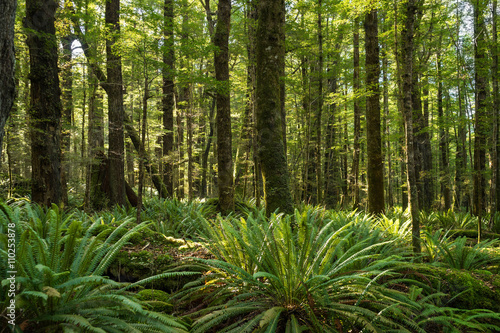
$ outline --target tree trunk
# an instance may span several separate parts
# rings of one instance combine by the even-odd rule
[[[27,40],[30,56],[31,104],[29,111],[30,115],[32,154],[32,201],[48,206],[52,203],[60,204],[62,197],[62,192],[60,175],[61,163],[60,133],[61,127],[61,106],[58,70],[58,56],[54,22],[57,6],[55,2],[40,0],[28,0],[26,4],[26,15],[25,26],[29,29]]]
[[[66,36],[62,38],[62,46],[63,46],[61,58],[62,76],[61,88],[62,115],[62,129],[61,138],[62,162],[61,173],[62,199],[63,204],[67,206],[68,200],[67,183],[70,178],[70,169],[69,158],[71,138],[71,131],[73,108],[73,101],[72,86],[73,82],[72,73],[72,51],[71,46],[74,39],[70,36]]]
[[[449,181],[448,174],[449,176],[449,167],[447,141],[448,136],[447,131],[446,120],[443,113],[443,87],[441,65],[442,67],[440,50],[437,54],[437,78],[438,82],[437,103],[438,114],[439,132],[440,167],[440,175],[441,193],[444,203],[443,209],[446,211],[451,208],[451,201]]]
[[[164,160],[163,165],[164,172],[163,181],[165,185],[167,193],[164,195],[171,197],[173,196],[173,156],[174,128],[174,111],[175,103],[174,68],[175,64],[174,41],[174,7],[173,0],[165,0],[164,5],[164,44],[163,61],[165,66],[163,72],[163,96],[162,100],[163,114],[163,127],[164,131],[163,138],[163,156]]]
[[[14,29],[15,21],[15,17],[17,4],[17,0],[5,0],[0,3],[0,88],[0,159],[1,161],[2,149],[2,144],[5,131],[4,128],[14,102],[15,96],[15,81],[14,77],[15,71]]]
[[[415,17],[417,6],[417,0],[409,0],[406,4],[406,19],[402,35],[403,84],[404,98],[403,108],[405,125],[406,164],[407,170],[408,203],[410,210],[412,225],[412,241],[413,253],[417,256],[421,253],[420,236],[420,227],[418,213],[418,209],[417,178],[415,172],[415,154],[413,122],[413,110],[412,99],[413,85],[414,81],[412,77],[414,72],[413,69],[414,62],[413,55],[414,49],[413,44]]]
[[[351,191],[353,194],[353,209],[358,209],[360,202],[359,179],[360,149],[361,121],[361,112],[359,102],[360,78],[359,48],[359,19],[357,15],[354,21],[353,44],[353,67],[353,83],[354,103],[353,107],[354,115],[354,128],[353,151],[352,165],[351,184]]]
[[[383,88],[383,101],[384,127],[386,140],[385,141],[386,148],[387,172],[386,171],[387,186],[386,195],[388,207],[390,208],[394,206],[393,186],[392,177],[393,172],[392,163],[392,155],[390,135],[390,126],[389,103],[389,98],[388,63],[388,54],[386,50],[387,46],[384,42],[382,45],[382,50]]]
[[[318,96],[317,97],[316,120],[316,136],[315,153],[317,169],[316,170],[316,182],[317,194],[316,194],[318,205],[323,202],[322,188],[323,184],[321,156],[322,146],[322,120],[323,98],[323,46],[322,11],[322,0],[318,0],[317,28],[318,32],[318,48],[317,81]],[[284,96],[282,96],[282,103],[284,109]],[[286,153],[286,140],[285,142],[285,155]],[[285,122],[284,117],[282,122]],[[284,135],[286,135],[285,131]]]
[[[110,205],[126,205],[125,181],[124,168],[124,129],[123,124],[124,114],[121,57],[119,51],[115,46],[120,30],[119,16],[120,10],[120,0],[106,0],[105,19],[110,35],[106,40],[107,72],[107,81],[108,107],[109,145],[108,154],[111,192]]]
[[[368,186],[368,212],[375,214],[379,214],[383,212],[385,208],[384,191],[384,174],[381,135],[380,96],[379,79],[380,73],[378,35],[378,25],[377,10],[373,9],[365,16],[365,41],[366,63],[366,84],[368,93],[366,105],[367,154],[368,160],[367,170]]]
[[[230,99],[229,70],[229,37],[230,27],[231,5],[230,0],[219,0],[218,7],[218,15],[214,39],[214,44],[216,47],[214,58],[214,63],[217,86],[216,102],[217,108],[216,120],[217,128],[218,170],[219,200],[219,208],[225,213],[234,210],[234,194],[233,179],[232,156],[232,141]]]
[[[139,151],[139,180],[137,198],[137,214],[136,219],[137,223],[141,223],[141,214],[143,197],[144,177],[144,165],[146,155],[145,148],[146,135],[147,123],[147,113],[149,94],[149,85],[147,73],[144,78],[144,91],[143,100],[142,107],[143,105],[142,120],[141,139],[141,143]],[[146,73],[147,69],[146,67],[146,63],[144,63],[144,72]]]
[[[257,64],[256,71],[256,113],[259,157],[261,162],[264,185],[264,193],[266,204],[266,211],[268,215],[278,210],[285,213],[293,213],[293,203],[289,185],[289,178],[283,142],[282,119],[280,107],[280,93],[279,89],[281,61],[284,56],[284,44],[281,39],[283,26],[280,18],[282,14],[281,1],[271,0],[260,0],[258,10],[258,24],[256,40],[256,60]]]
[[[474,213],[478,218],[478,241],[481,237],[481,220],[483,212],[485,209],[485,179],[484,175],[486,164],[486,140],[488,131],[487,106],[487,85],[488,69],[486,56],[487,52],[484,11],[486,7],[486,0],[475,0],[473,4],[474,8],[474,35],[476,39],[474,46],[475,76],[475,103],[474,154],[474,180],[473,205]]]
[[[498,61],[497,20],[497,0],[493,0],[492,13],[492,68],[493,98],[493,103],[492,116],[493,124],[492,153],[491,155],[492,163],[491,167],[492,171],[491,187],[490,194],[491,198],[490,219],[489,223],[490,229],[493,227],[495,214],[497,213],[500,199],[499,196],[499,187],[500,183],[498,166],[499,168],[499,156],[498,152],[499,148],[499,117],[500,99],[498,81]]]

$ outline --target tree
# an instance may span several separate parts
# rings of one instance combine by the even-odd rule
[[[384,177],[381,132],[380,99],[379,77],[380,73],[378,36],[378,25],[377,10],[373,8],[366,13],[364,26],[365,26],[366,75],[367,96],[366,109],[367,152],[368,162],[367,170],[368,186],[368,212],[375,214],[379,214],[383,212],[385,207],[384,194]]]
[[[120,8],[120,0],[106,0],[105,17],[106,24],[109,30],[109,34],[106,40],[107,74],[106,91],[108,95],[108,108],[109,142],[108,157],[109,161],[110,199],[110,205],[126,205],[124,161],[124,115],[122,74],[121,57],[116,46],[120,32],[120,24],[119,20]]]
[[[420,227],[418,213],[418,206],[417,179],[415,169],[415,151],[413,125],[413,111],[412,96],[414,80],[413,81],[414,49],[414,27],[417,8],[417,0],[409,0],[406,4],[406,18],[402,35],[402,51],[403,69],[402,78],[404,96],[403,97],[403,110],[405,129],[406,162],[407,170],[408,205],[409,205],[412,224],[412,240],[413,252],[416,256],[421,253],[420,236]]]
[[[223,213],[234,210],[234,190],[233,181],[232,148],[231,116],[230,99],[229,74],[229,41],[231,10],[231,4],[230,0],[219,0],[218,7],[218,15],[214,38],[214,44],[216,47],[214,58],[214,63],[217,88],[216,97],[217,115],[216,113],[217,135],[219,202],[219,207]]]
[[[475,117],[474,140],[474,156],[473,211],[475,215],[479,217],[478,222],[478,239],[480,239],[481,233],[481,217],[485,207],[485,179],[484,175],[486,164],[486,140],[488,128],[487,123],[487,87],[488,68],[486,56],[487,52],[484,11],[488,2],[484,0],[473,0],[474,14],[474,35],[476,41],[474,45],[475,91]]]
[[[14,77],[15,69],[14,32],[15,17],[17,2],[16,0],[9,0],[0,2],[0,89],[0,157],[1,159],[3,136],[4,138],[4,128],[14,102],[15,94],[15,81]]]
[[[361,124],[361,111],[359,98],[360,82],[360,72],[359,49],[359,18],[356,14],[354,21],[353,44],[353,81],[354,103],[353,107],[354,119],[354,129],[353,150],[351,184],[351,189],[353,192],[353,209],[358,209],[360,202],[359,177],[360,157],[360,146]]]
[[[32,175],[32,201],[48,206],[53,203],[59,204],[62,198],[61,175],[61,149],[60,145],[61,119],[61,112],[62,108],[60,97],[61,93],[58,74],[58,56],[54,22],[57,4],[49,0],[27,0],[26,5],[26,16],[25,25],[28,30],[27,44],[29,48],[30,56],[31,103],[29,111],[31,131]]]
[[[163,155],[166,159],[163,167],[164,176],[163,181],[166,187],[169,196],[173,196],[173,162],[171,154],[173,153],[174,129],[175,86],[174,85],[174,69],[175,63],[174,40],[174,7],[173,0],[165,0],[164,5],[164,34],[165,48],[163,54],[163,61],[165,66],[163,70],[163,96],[162,100],[163,110],[163,126],[164,130],[163,139]]]
[[[261,0],[258,5],[258,23],[256,39],[256,113],[258,144],[258,150],[264,184],[264,192],[267,215],[277,210],[286,213],[293,213],[293,203],[289,185],[289,179],[283,142],[282,122],[279,85],[280,81],[281,58],[284,57],[284,45],[281,37],[283,28],[280,17],[284,9],[280,0]]]

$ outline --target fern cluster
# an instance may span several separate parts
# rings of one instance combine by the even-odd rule
[[[110,234],[108,229],[94,236],[94,230],[104,222],[100,219],[96,220],[84,231],[82,227],[82,222],[62,213],[55,204],[47,212],[35,205],[25,205],[14,209],[1,203],[0,208],[0,224],[3,232],[7,224],[15,223],[18,238],[16,244],[17,275],[16,279],[17,289],[16,300],[17,314],[16,323],[19,327],[35,329],[38,332],[186,332],[184,325],[172,317],[146,310],[141,305],[127,289],[127,285],[116,282],[103,276],[119,250],[127,243],[128,239],[145,228],[148,224],[133,225],[131,219],[126,220]],[[5,275],[0,277],[2,282],[0,313],[4,313],[8,300],[5,287],[8,282]],[[0,256],[3,262],[7,256],[5,239],[1,239]],[[8,328],[7,323],[2,323],[2,327]]]

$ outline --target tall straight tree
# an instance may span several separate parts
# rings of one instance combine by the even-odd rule
[[[260,0],[258,6],[258,23],[256,39],[256,114],[259,160],[260,158],[264,187],[264,192],[267,215],[277,210],[287,213],[293,213],[293,203],[289,185],[289,178],[283,139],[280,93],[279,87],[281,62],[284,55],[284,44],[282,38],[283,25],[280,18],[284,10],[282,0]]]
[[[379,79],[380,73],[379,51],[378,38],[378,23],[377,10],[373,8],[366,13],[364,25],[365,30],[366,76],[367,97],[366,108],[367,157],[368,161],[367,169],[368,189],[368,212],[375,214],[383,213],[385,207],[384,192],[384,175],[381,134],[380,95]]]
[[[49,0],[27,0],[26,5],[26,14],[25,25],[29,32],[26,40],[29,48],[30,58],[31,104],[29,109],[31,132],[32,192],[32,201],[48,206],[52,203],[60,204],[62,197],[62,191],[60,175],[61,171],[61,149],[60,145],[61,115],[62,109],[60,97],[61,93],[58,74],[58,61],[57,42],[55,32],[55,15],[58,4]]]
[[[163,61],[165,66],[163,72],[163,96],[162,100],[163,110],[163,126],[164,130],[163,139],[163,156],[165,160],[163,165],[164,173],[163,181],[169,196],[173,196],[173,157],[169,155],[173,154],[174,132],[174,111],[175,101],[174,72],[175,57],[174,46],[174,7],[173,0],[165,0],[164,5],[164,42]]]
[[[413,109],[412,96],[414,80],[413,81],[414,49],[414,29],[417,7],[417,2],[422,0],[409,0],[406,4],[406,17],[402,34],[402,54],[403,70],[402,74],[403,106],[403,110],[405,133],[406,159],[407,173],[408,203],[412,224],[412,241],[413,253],[418,256],[421,252],[420,237],[420,225],[418,215],[418,211],[419,207],[418,203],[417,182],[415,163],[415,151],[413,125]]]
[[[499,61],[497,34],[498,33],[497,26],[497,0],[493,0],[492,5],[492,58],[493,105],[492,114],[493,124],[492,157],[492,163],[491,198],[490,221],[490,227],[493,227],[495,214],[498,210],[499,206],[499,193],[500,177],[498,168],[499,164],[499,118],[500,98],[498,80],[498,59]]]
[[[107,75],[106,91],[108,95],[109,146],[108,153],[109,164],[110,194],[110,205],[126,205],[125,182],[124,159],[124,116],[123,93],[122,74],[121,57],[116,45],[120,32],[120,24],[119,20],[120,12],[120,0],[106,0],[105,15],[105,21],[109,31],[106,41]]]
[[[357,209],[360,203],[359,178],[360,152],[361,116],[361,112],[359,100],[360,80],[359,43],[359,18],[356,12],[354,20],[353,43],[353,81],[354,103],[353,107],[354,115],[354,129],[353,150],[351,184],[351,191],[353,191],[353,209]]]
[[[228,212],[234,209],[234,193],[233,178],[232,155],[232,137],[231,124],[230,101],[229,70],[229,40],[231,9],[231,0],[219,0],[218,7],[218,15],[214,38],[214,44],[216,47],[214,59],[217,88],[216,102],[217,110],[216,118],[217,130],[217,144],[219,199],[219,208],[224,212]]]
[[[2,146],[5,124],[12,108],[15,96],[15,79],[14,81],[15,63],[14,36],[15,15],[17,4],[17,0],[8,0],[0,2],[0,87],[0,157],[1,159]]]
[[[487,80],[489,68],[486,56],[487,52],[486,32],[484,12],[488,2],[484,0],[473,0],[474,14],[474,30],[475,42],[474,47],[475,81],[475,117],[474,140],[474,161],[473,196],[473,212],[481,221],[481,216],[485,208],[485,182],[484,173],[486,165],[486,141],[488,128],[487,123],[489,120],[487,118]],[[478,223],[478,239],[481,235],[481,223]]]

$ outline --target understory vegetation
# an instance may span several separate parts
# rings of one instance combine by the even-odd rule
[[[0,332],[8,332],[9,281],[8,266],[8,236],[16,235],[15,319],[17,332],[494,332],[500,331],[500,259],[499,223],[488,226],[489,217],[484,217],[484,240],[478,243],[474,231],[477,226],[477,217],[455,211],[421,214],[423,224],[421,257],[415,257],[411,250],[411,225],[408,213],[397,208],[377,217],[355,211],[334,211],[302,204],[292,215],[274,214],[268,216],[252,202],[238,203],[236,212],[224,217],[217,213],[217,201],[187,201],[151,199],[145,202],[140,224],[136,223],[135,208],[90,213],[77,209],[43,208],[24,199],[0,204]]]

